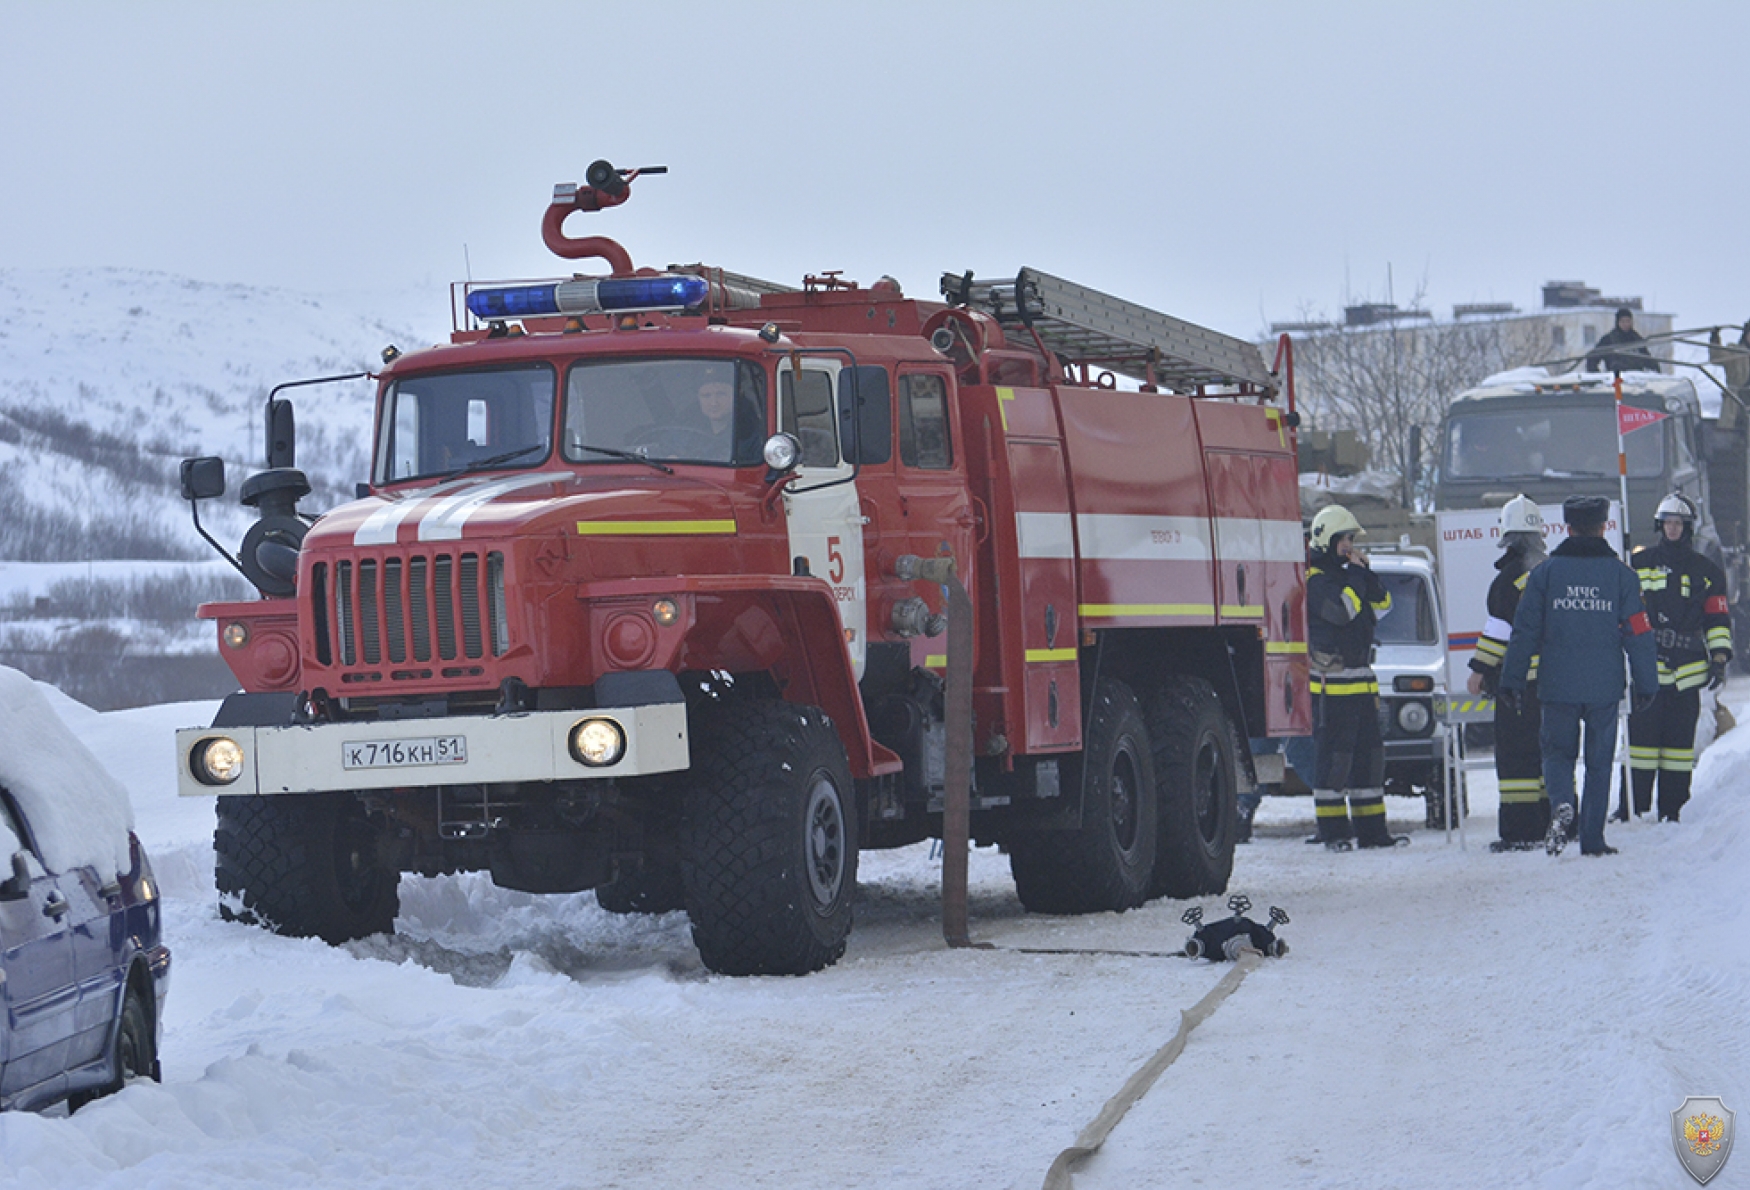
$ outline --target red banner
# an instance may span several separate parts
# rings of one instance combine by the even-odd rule
[[[1655,423],[1669,415],[1662,412],[1624,405],[1618,405],[1620,432],[1625,434]]]

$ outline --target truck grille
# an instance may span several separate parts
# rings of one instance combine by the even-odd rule
[[[317,663],[326,666],[420,665],[478,660],[489,650],[492,656],[502,655],[509,647],[502,553],[487,553],[483,569],[479,552],[391,557],[371,557],[314,563],[311,574],[311,608]],[[433,677],[431,669],[394,670],[390,676],[401,681]],[[468,669],[444,669],[442,676],[464,676]]]

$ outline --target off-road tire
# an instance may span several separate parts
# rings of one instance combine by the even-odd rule
[[[653,865],[647,861],[644,866],[609,883],[596,887],[595,892],[599,906],[607,912],[618,914],[660,914],[685,909],[685,891],[680,869],[677,864]]]
[[[682,879],[693,938],[706,968],[725,975],[803,974],[829,966],[842,956],[851,927],[858,861],[858,818],[855,794],[844,749],[829,718],[817,708],[778,701],[737,700],[695,716],[691,774],[681,831]]]
[[[333,945],[392,930],[398,907],[398,873],[378,858],[377,829],[355,797],[341,793],[261,797],[219,797],[215,832],[216,880],[223,919],[256,924],[289,936],[315,936]]]
[[[1079,830],[1021,834],[1009,840],[1011,871],[1021,904],[1031,912],[1062,914],[1121,911],[1140,906],[1149,896],[1159,837],[1157,783],[1149,730],[1135,693],[1122,681],[1107,677],[1098,683],[1082,753],[1065,767],[1070,790],[1081,788],[1082,824]]]
[[[1238,824],[1235,737],[1216,690],[1205,680],[1185,675],[1171,675],[1150,698],[1147,710],[1148,729],[1154,744],[1154,765],[1159,793],[1159,842],[1152,888],[1154,895],[1184,898],[1224,893],[1231,875]]]

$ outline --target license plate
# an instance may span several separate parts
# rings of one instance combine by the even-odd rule
[[[461,734],[427,738],[383,741],[350,741],[342,744],[343,767],[348,770],[463,764],[467,763],[466,740]]]

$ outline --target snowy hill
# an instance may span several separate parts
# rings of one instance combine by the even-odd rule
[[[127,270],[0,270],[0,528],[0,661],[55,680],[90,700],[97,661],[118,656],[205,654],[196,667],[214,674],[209,629],[193,620],[193,606],[206,599],[249,596],[249,588],[198,539],[178,489],[178,460],[192,455],[219,454],[227,463],[228,495],[203,507],[203,521],[218,540],[234,547],[252,518],[235,500],[242,480],[262,466],[262,409],[271,387],[287,381],[369,370],[391,342],[405,349],[438,341],[448,333],[447,288],[440,283],[418,293],[315,295]],[[303,506],[317,512],[345,499],[367,470],[373,385],[363,380],[297,390],[298,462],[316,489]],[[148,698],[177,696],[160,671]]]

